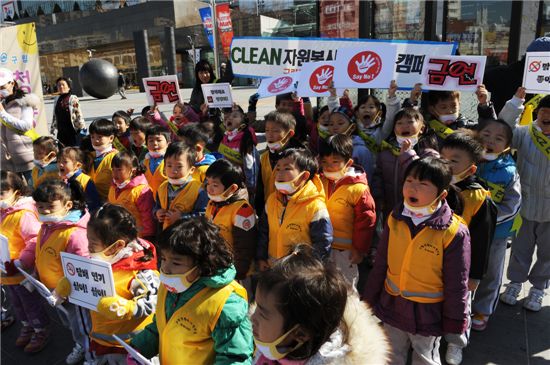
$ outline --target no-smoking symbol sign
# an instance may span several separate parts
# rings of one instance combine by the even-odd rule
[[[538,72],[540,70],[541,66],[541,62],[539,61],[534,61],[529,64],[529,69],[528,67],[529,72]]]
[[[66,265],[67,271],[71,276],[75,275],[76,271],[74,265],[71,263],[69,263]]]

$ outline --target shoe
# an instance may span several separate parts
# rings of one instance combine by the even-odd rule
[[[489,317],[482,314],[475,314],[472,319],[472,329],[476,331],[483,331],[486,329]]]
[[[73,365],[81,362],[84,358],[85,353],[83,348],[80,344],[76,344],[73,348],[71,353],[66,357],[66,363],[69,365]]]
[[[35,332],[33,328],[30,326],[23,326],[17,339],[15,344],[19,347],[23,347],[27,345]]]
[[[531,311],[536,311],[534,312],[540,311],[541,308],[544,295],[545,295],[544,290],[541,290],[534,287],[532,287],[529,292],[529,294],[527,298],[526,298],[524,302],[523,307]]]
[[[506,304],[514,306],[517,302],[517,297],[518,297],[520,293],[522,288],[522,283],[517,283],[511,282],[506,285],[506,289],[500,296],[500,301],[501,301]]]
[[[36,353],[40,351],[45,347],[48,342],[50,337],[49,335],[49,331],[44,329],[44,330],[39,331],[34,333],[29,343],[25,346],[24,351],[28,353]]]
[[[446,354],[446,362],[451,365],[457,365],[461,364],[462,360],[462,348],[452,344],[448,344]]]

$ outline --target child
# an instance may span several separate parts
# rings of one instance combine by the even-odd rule
[[[357,266],[369,251],[376,220],[376,216],[374,202],[370,192],[365,172],[358,166],[353,165],[352,153],[353,149],[352,139],[348,136],[339,134],[330,137],[320,143],[320,161],[323,172],[321,178],[326,196],[327,206],[334,232],[331,254],[331,258],[339,268],[349,282],[355,287],[359,274]]]
[[[17,173],[1,170],[0,175],[0,233],[8,239],[10,261],[4,262],[6,273],[2,273],[1,284],[9,292],[10,300],[16,316],[22,325],[20,333],[15,343],[19,347],[24,347],[24,352],[35,353],[44,348],[49,338],[49,318],[43,307],[43,301],[37,290],[30,291],[20,284],[24,278],[15,266],[14,262],[18,261],[27,272],[33,272],[35,254],[36,238],[41,225],[38,220],[36,208],[31,197],[27,196],[29,191],[21,177]]]
[[[126,151],[130,150],[131,145],[130,141],[130,137],[129,126],[131,117],[126,111],[119,110],[114,113],[112,117],[112,121],[116,128],[116,136],[113,142],[113,144],[118,151]]]
[[[155,198],[159,186],[166,181],[166,176],[164,166],[164,155],[170,142],[170,132],[166,129],[160,126],[154,126],[147,129],[146,136],[146,140],[148,152],[143,162],[145,169],[145,176]]]
[[[478,164],[478,168],[476,173],[480,180],[488,186],[491,192],[491,196],[497,207],[497,224],[493,240],[490,247],[488,266],[486,276],[481,280],[472,304],[472,311],[474,315],[472,321],[472,329],[480,331],[484,330],[490,317],[495,311],[501,284],[508,238],[512,235],[512,230],[514,219],[519,212],[521,204],[521,189],[520,180],[514,160],[509,152],[512,139],[512,130],[503,120],[489,120],[484,123],[479,135],[484,147],[483,160]]]
[[[309,138],[309,142],[308,146],[314,155],[318,155],[319,145],[320,141],[325,139],[329,137],[328,129],[330,112],[328,105],[325,105],[319,109],[317,119],[314,128],[311,129]]]
[[[550,219],[550,154],[548,148],[550,133],[550,95],[546,95],[535,110],[536,118],[531,125],[519,126],[517,121],[509,124],[513,130],[512,148],[517,149],[518,153],[517,165],[522,187],[522,204],[520,213],[523,222],[517,235],[512,242],[512,253],[507,271],[507,275],[510,280],[505,292],[501,294],[500,300],[509,305],[515,305],[523,283],[529,280],[532,285],[528,296],[522,305],[527,309],[533,311],[541,310],[544,294],[550,283]],[[507,114],[513,113],[513,117],[518,117],[523,108],[522,103],[525,98],[525,89],[520,87],[513,99],[506,104],[498,117],[502,118]],[[531,266],[536,246],[537,256],[535,264]],[[507,118],[506,122],[516,118]]]
[[[61,152],[58,163],[59,167],[59,176],[68,183],[71,181],[76,181],[81,185],[86,197],[86,203],[88,211],[94,213],[101,205],[101,200],[94,183],[89,175],[85,174],[82,170],[85,158],[84,154],[80,149],[73,147],[66,147]]]
[[[472,294],[469,299],[468,304],[470,308],[473,294],[487,270],[490,245],[493,239],[496,223],[497,209],[490,197],[490,193],[480,184],[475,175],[477,165],[481,159],[484,147],[473,137],[472,131],[463,129],[448,136],[443,142],[441,149],[441,156],[449,162],[452,172],[452,182],[460,191],[460,196],[463,201],[463,210],[461,216],[467,225],[470,232],[471,244],[471,261],[468,286]],[[469,331],[471,323],[469,323],[467,332],[458,336],[454,334],[446,335],[446,339],[449,344],[447,349],[446,360],[449,364],[459,365],[462,360],[462,349],[466,347],[468,343]]]
[[[206,152],[219,155],[218,151],[219,145],[224,135],[224,132],[220,126],[221,122],[218,117],[212,116],[201,122],[199,126],[202,131],[208,135],[208,138],[206,146]]]
[[[130,150],[138,159],[142,164],[148,151],[146,141],[146,135],[147,129],[151,127],[152,125],[147,118],[143,117],[137,117],[132,119],[129,126],[130,136],[130,141],[131,143]]]
[[[196,156],[195,169],[193,174],[193,178],[201,182],[204,182],[207,169],[217,159],[214,155],[209,153],[205,153],[208,137],[205,132],[201,129],[199,124],[191,124],[193,125],[188,125],[182,128],[178,131],[178,135],[182,141],[194,148],[196,152]]]
[[[116,128],[112,122],[106,119],[97,119],[92,122],[89,129],[92,147],[95,151],[95,156],[90,174],[90,176],[95,184],[102,201],[106,201],[109,189],[111,185],[112,175],[111,162],[118,150],[113,149],[113,141],[115,137]]]
[[[113,183],[109,191],[108,199],[109,203],[122,206],[130,212],[136,221],[139,238],[151,239],[155,233],[155,225],[153,221],[152,210],[154,203],[153,195],[144,176],[136,156],[126,152],[120,152],[112,159]]]
[[[57,161],[58,149],[57,142],[52,136],[42,136],[33,141],[34,162],[34,166],[31,173],[31,182],[30,180],[29,185],[33,190],[44,181],[48,179],[59,179],[59,173]]]
[[[90,254],[92,258],[110,263],[112,268],[116,291],[116,295],[112,297],[103,297],[99,300],[96,311],[90,312],[92,324],[90,335],[91,342],[90,349],[94,356],[97,364],[120,364],[125,363],[126,351],[110,336],[115,334],[123,338],[137,334],[152,322],[160,281],[156,270],[157,259],[154,245],[138,237],[138,229],[134,219],[130,212],[120,206],[105,204],[90,220],[88,226],[88,238]],[[71,285],[65,277],[59,281],[56,292],[59,296],[66,297],[71,294]]]
[[[206,173],[206,188],[209,200],[206,210],[206,217],[219,227],[221,236],[229,243],[233,253],[237,273],[236,277],[239,281],[245,279],[255,254],[257,238],[257,231],[256,218],[254,210],[247,200],[246,188],[243,181],[242,172],[239,168],[228,161],[223,159],[215,162],[209,167]]]
[[[404,203],[397,206],[388,218],[380,241],[374,266],[369,275],[365,296],[375,313],[382,321],[393,350],[392,364],[405,364],[411,344],[413,349],[413,363],[440,364],[439,347],[441,336],[445,333],[463,334],[467,324],[468,273],[470,264],[470,237],[466,226],[461,218],[454,214],[445,200],[451,180],[451,169],[447,162],[437,158],[425,158],[413,161],[406,170],[403,188]]]
[[[243,287],[234,281],[235,273],[230,250],[221,237],[218,228],[204,217],[200,217],[178,222],[163,232],[159,240],[161,263],[160,285],[155,320],[131,340],[131,345],[147,358],[159,355],[161,364],[176,364],[184,362],[195,364],[249,364],[253,351],[253,341],[251,323],[247,316],[248,312],[247,294]]]
[[[254,332],[254,339],[257,350],[254,364],[261,365],[290,364],[386,364],[389,347],[385,335],[367,306],[352,292],[341,273],[332,265],[325,265],[311,255],[311,248],[304,244],[293,249],[292,253],[274,263],[273,268],[260,273],[256,290],[256,308],[251,316]]]
[[[261,219],[257,257],[260,270],[265,270],[269,265],[268,260],[272,261],[284,256],[293,244],[306,243],[313,246],[315,254],[322,259],[328,258],[332,241],[333,229],[327,209],[322,183],[317,175],[317,162],[306,149],[289,149],[282,152],[274,170],[276,192],[272,193],[268,199]]]
[[[413,160],[425,157],[439,157],[437,140],[433,132],[429,131],[420,112],[412,108],[405,108],[396,113],[393,134],[388,140],[382,143],[385,147],[377,154],[376,167],[372,185],[377,208],[386,218],[402,199],[402,184],[404,180],[404,171]]]
[[[245,176],[245,183],[251,200],[253,200],[256,188],[256,185],[260,171],[260,156],[255,147],[257,143],[254,130],[249,126],[242,109],[237,106],[232,112],[227,114],[224,118],[225,134],[219,146],[218,150],[225,158],[241,167]]]
[[[174,142],[168,146],[165,155],[165,165],[167,181],[163,182],[158,189],[155,201],[155,207],[153,211],[158,221],[163,224],[163,229],[165,229],[176,221],[181,218],[187,218],[193,215],[199,215],[204,213],[208,200],[207,192],[203,190],[201,181],[193,179],[192,175],[195,168],[196,156],[195,149],[182,142]]]
[[[188,105],[177,101],[173,108],[173,114],[170,118],[168,124],[173,134],[177,135],[179,129],[191,123],[199,123],[199,115]]]
[[[80,185],[75,181],[70,182],[69,186],[60,180],[47,180],[33,192],[33,196],[42,226],[38,234],[35,253],[35,265],[39,280],[50,290],[54,289],[59,281],[63,276],[63,270],[59,253],[66,252],[85,257],[89,257],[86,227],[90,217],[89,213],[85,209],[85,199]],[[76,364],[82,359],[89,348],[88,334],[90,328],[89,311],[76,305],[68,303],[63,303],[66,313],[58,310],[58,314],[62,323],[71,330],[75,346],[66,359],[68,363]]]

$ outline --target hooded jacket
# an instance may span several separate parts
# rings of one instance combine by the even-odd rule
[[[203,183],[205,179],[206,171],[211,164],[216,161],[216,156],[210,153],[205,153],[202,160],[195,163],[195,169],[193,173],[193,178]]]

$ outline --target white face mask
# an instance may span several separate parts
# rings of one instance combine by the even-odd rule
[[[231,140],[236,137],[239,132],[239,129],[237,128],[231,131],[227,130],[225,131],[225,135],[227,136],[229,140]]]
[[[112,144],[106,144],[108,145],[96,146],[92,145],[92,146],[96,153],[96,156],[99,156],[104,154],[112,150]]]
[[[6,97],[10,96],[10,92],[9,91],[5,89],[1,89],[0,92],[0,97],[4,98],[8,98]]]
[[[470,166],[458,174],[454,175],[452,175],[451,184],[455,184],[460,182],[467,178],[467,177],[471,175],[468,171],[471,167],[472,166]]]
[[[412,206],[405,201],[403,202],[404,206],[403,215],[408,216],[412,218],[421,219],[426,218],[432,215],[436,211],[440,208],[441,204],[439,200],[446,191],[444,190],[440,195],[435,198],[432,202],[427,205],[423,206],[417,207]],[[437,206],[436,204],[437,201]]]
[[[455,121],[458,117],[459,114],[457,113],[453,113],[455,114],[441,115],[439,116],[439,120],[443,123],[448,125]]]
[[[38,218],[41,223],[57,223],[63,221],[63,220],[66,216],[66,214],[62,215],[58,215],[57,213],[53,213],[51,214],[40,214],[39,213]]]
[[[285,195],[291,195],[297,191],[299,187],[295,183],[302,175],[303,174],[299,174],[297,177],[290,181],[286,182],[279,182],[275,181],[275,186],[277,190],[281,193]]]
[[[198,278],[190,282],[187,278],[189,274],[198,268],[195,266],[183,274],[177,274],[171,275],[165,274],[161,269],[160,274],[160,280],[166,288],[169,291],[173,293],[181,293],[187,290]]]
[[[122,189],[128,185],[130,183],[131,179],[129,179],[121,183],[117,183],[113,178],[113,182],[118,189]]]
[[[487,161],[492,161],[496,160],[499,156],[500,154],[495,153],[491,153],[483,152],[483,156],[482,158]]]
[[[148,152],[149,157],[153,158],[157,159],[155,158],[160,158],[164,156],[164,153],[162,152],[161,152],[152,151]]]
[[[64,174],[63,176],[61,172],[59,172],[59,176],[63,179],[67,179],[67,180],[71,178],[71,177],[75,175],[75,173],[79,170],[75,170],[77,171],[70,172],[65,175]]]
[[[298,327],[297,324],[288,331],[273,342],[264,342],[260,341],[255,338],[254,339],[255,344],[257,348],[262,354],[262,355],[271,360],[279,360],[284,358],[285,356],[294,351],[303,345],[303,342],[298,342],[294,347],[285,349],[285,352],[280,352],[277,347],[281,343],[288,337],[288,335]]]
[[[168,182],[172,185],[178,186],[182,185],[186,183],[188,179],[188,176],[186,176],[184,177],[175,179],[173,178],[167,178]]]
[[[12,206],[15,202],[14,197],[16,196],[17,192],[14,192],[9,198],[2,200],[0,200],[0,209],[6,209]]]
[[[223,202],[227,200],[234,195],[233,194],[228,194],[228,192],[231,187],[230,187],[220,194],[216,195],[214,195],[208,194],[209,199],[214,202]]]
[[[269,149],[272,153],[280,150],[285,146],[286,142],[282,142],[285,141],[287,139],[288,135],[288,133],[280,140],[272,143],[268,142],[267,141],[267,145]]]
[[[399,146],[401,147],[404,141],[409,140],[411,143],[411,148],[415,146],[418,142],[418,135],[410,136],[402,136],[396,135],[396,139],[398,143]]]
[[[344,168],[338,171],[332,172],[327,171],[323,171],[323,175],[328,179],[333,181],[337,181],[341,179],[346,176],[346,172],[348,171],[348,167],[344,167]]]

